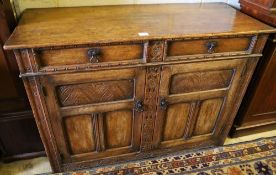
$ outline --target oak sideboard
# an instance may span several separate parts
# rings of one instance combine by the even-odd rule
[[[152,157],[190,148],[198,148],[219,145],[223,143],[230,129],[250,79],[261,54],[269,33],[275,32],[276,30],[246,15],[223,3],[213,3],[209,4],[184,4],[138,5],[35,9],[29,9],[24,12],[18,25],[4,47],[14,51],[27,94],[30,101],[39,131],[52,167],[55,172],[72,170]]]

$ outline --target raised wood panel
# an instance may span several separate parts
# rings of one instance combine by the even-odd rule
[[[182,93],[186,93],[200,91],[215,89],[224,88],[228,87],[231,81],[233,74],[233,70],[217,70],[213,71],[206,71],[187,73],[182,73],[173,75],[172,78],[170,88],[170,93],[173,94]]]
[[[80,115],[78,116],[66,117],[64,121],[67,135],[68,135],[68,139],[72,154],[78,154],[90,152],[94,151],[96,146],[95,139],[93,134],[94,130],[92,127],[92,116],[90,115]]]
[[[133,44],[131,45],[125,45],[103,46],[95,47],[81,48],[59,49],[50,50],[46,49],[47,50],[38,50],[36,51],[36,55],[38,58],[40,62],[41,66],[55,66],[64,65],[81,64],[90,63],[88,53],[89,48],[90,49],[99,49],[99,55],[98,53],[99,59],[98,57],[99,62],[105,62],[124,61],[138,59],[142,59],[143,57],[143,45],[141,44]]]
[[[189,117],[190,104],[186,103],[181,103],[177,104],[173,104],[168,107],[166,116],[165,117],[165,121],[163,135],[163,139],[161,140],[166,141],[171,140],[178,139],[182,138],[184,136],[185,128],[187,123],[188,115]]]
[[[231,52],[246,51],[249,47],[251,39],[251,37],[247,37],[249,38],[239,38],[219,39],[201,40],[181,41],[172,41],[168,42],[168,45],[167,56],[178,56],[185,55],[204,54],[208,54],[208,50],[207,43],[210,42],[216,42],[216,46],[214,48],[214,53]]]
[[[96,103],[112,101],[116,101],[120,100],[129,99],[133,98],[134,92],[134,80],[119,80],[117,81],[106,81],[86,83],[67,85],[58,86],[56,89],[57,89],[57,95],[61,106],[65,106],[80,105]]]
[[[131,146],[132,140],[133,117],[133,114],[132,110],[123,110],[119,111],[107,112],[104,117],[104,128],[105,132],[106,148],[109,149],[122,147]]]
[[[216,123],[220,116],[220,112],[222,108],[223,104],[223,98],[213,98],[215,99],[210,98],[210,99],[194,101],[192,102],[179,103],[175,104],[169,104],[163,120],[164,123],[162,129],[162,134],[161,141],[163,146],[172,144],[174,142],[175,145],[183,144],[186,140],[193,139],[194,136],[202,136],[206,134],[212,134],[215,127]]]
[[[220,113],[221,108],[223,103],[223,99],[219,98],[220,99],[209,99],[202,102],[200,108],[199,113],[197,117],[197,121],[193,132],[192,136],[197,136],[207,134],[211,134],[213,131],[215,125]]]

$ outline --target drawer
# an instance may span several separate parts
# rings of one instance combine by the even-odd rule
[[[42,49],[36,50],[36,57],[41,67],[54,66],[71,65],[86,64],[90,63],[95,64],[108,63],[112,64],[113,63],[115,64],[127,62],[143,62],[143,53],[144,47],[142,43],[137,43],[139,44],[119,45],[101,46],[77,48],[52,49]]]
[[[250,37],[228,38],[206,39],[188,40],[184,40],[168,41],[167,44],[167,55],[166,59],[168,60],[185,56],[188,57],[194,55],[201,55],[214,56],[219,53],[219,55],[228,54],[247,54],[251,52],[250,50],[251,42],[256,39],[254,38],[256,37],[252,37],[248,36]]]

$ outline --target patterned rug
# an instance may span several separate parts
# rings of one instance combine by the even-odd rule
[[[132,162],[110,166],[94,168],[92,169],[74,172],[62,173],[58,173],[54,175],[92,175],[96,174],[103,175],[152,175],[175,174],[213,175],[276,175],[276,137],[272,138],[265,138],[247,142],[235,144],[214,148],[199,150],[191,152],[178,152],[177,154],[140,161]]]

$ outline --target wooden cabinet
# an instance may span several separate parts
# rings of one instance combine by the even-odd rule
[[[276,68],[276,45],[275,34],[271,34],[265,47],[263,51],[263,57],[259,62],[255,71],[253,77],[239,111],[234,123],[231,134],[233,136],[247,134],[249,130],[256,131],[262,131],[276,126],[276,76],[275,72]],[[261,0],[257,1],[247,0],[241,0],[242,11],[264,22],[276,27],[275,1],[267,0],[268,1]]]
[[[264,22],[275,27],[276,21],[276,1],[274,0],[240,0],[241,10],[242,11],[247,14]]]
[[[4,44],[11,34],[15,27],[16,23],[12,8],[9,0],[1,0],[0,3],[0,83],[1,81],[0,90],[0,160],[6,162],[19,159],[45,155],[44,150],[30,107],[23,85],[22,80],[18,76],[19,72],[15,57],[12,51],[7,51],[2,48]]]
[[[22,16],[18,29],[6,43],[5,48],[14,50],[27,93],[52,167],[55,172],[65,171],[152,157],[190,148],[198,148],[223,144],[232,124],[238,108],[252,74],[259,59],[269,33],[276,30],[251,18],[224,4],[213,4],[199,4],[120,6],[69,8],[27,10]],[[71,14],[69,18],[64,18],[64,14]],[[214,22],[216,15],[220,17]]]

